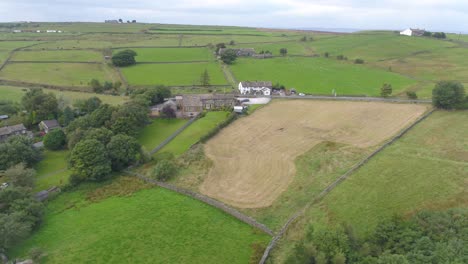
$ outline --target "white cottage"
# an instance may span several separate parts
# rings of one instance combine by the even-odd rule
[[[266,81],[262,81],[258,82],[240,82],[239,85],[239,89],[240,93],[244,95],[248,94],[252,94],[256,95],[261,94],[266,96],[270,96],[271,94],[272,86],[272,82]]]
[[[400,35],[411,36],[423,36],[425,32],[425,30],[417,29],[412,29],[410,28],[400,32]]]

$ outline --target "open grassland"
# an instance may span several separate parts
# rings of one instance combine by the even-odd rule
[[[97,64],[52,63],[24,63],[14,64],[8,64],[0,73],[0,78],[16,81],[22,81],[32,83],[69,86],[88,86],[89,81],[92,79],[97,79],[102,82],[106,81],[117,81],[118,77],[114,70],[107,65]]]
[[[47,255],[43,263],[128,263],[129,260],[140,263],[248,263],[253,251],[254,243],[265,247],[269,237],[226,214],[212,207],[184,196],[159,188],[148,189],[147,185],[136,182],[135,178],[122,177],[97,188],[86,189],[86,185],[75,191],[64,193],[54,200],[49,202],[42,227],[30,238],[11,253],[16,256],[26,255],[32,247],[40,247]]]
[[[173,133],[187,122],[187,120],[179,119],[154,119],[151,124],[146,126],[141,132],[138,138],[139,143],[144,146],[147,151],[150,151],[161,143]]]
[[[36,44],[36,42],[30,41],[0,41],[0,65],[4,62],[12,51],[17,48],[25,47],[31,45]]]
[[[137,62],[166,62],[189,61],[201,61],[214,60],[213,56],[212,51],[206,48],[140,48],[136,49],[132,49],[138,54],[135,58]],[[119,50],[113,51],[118,52]]]
[[[203,117],[197,120],[181,133],[160,151],[160,153],[166,152],[174,154],[176,156],[183,154],[186,151],[193,145],[199,141],[201,137],[205,135],[219,124],[225,120],[229,114],[228,112],[221,111],[217,112],[209,112]]]
[[[321,206],[326,211],[332,221],[349,223],[353,225],[357,234],[362,235],[369,234],[378,222],[395,214],[411,214],[423,208],[440,209],[462,206],[468,206],[467,194],[468,186],[467,178],[468,172],[468,138],[465,133],[468,129],[468,111],[450,112],[438,111],[417,126],[400,140],[378,155],[326,197]]]
[[[118,105],[124,103],[129,98],[126,96],[118,96],[98,94],[81,92],[67,91],[62,91],[50,89],[43,89],[44,92],[48,93],[50,92],[55,94],[58,98],[62,98],[67,105],[71,105],[78,100],[82,100],[87,99],[91,97],[97,97],[104,103],[112,105]],[[2,86],[0,85],[1,100],[6,100],[21,103],[21,99],[28,89],[22,87]]]
[[[260,53],[261,51],[270,52],[275,56],[280,56],[280,48],[286,48],[289,55],[314,55],[315,53],[314,49],[309,46],[309,42],[299,42],[297,38],[288,42],[271,43],[249,44],[237,44],[231,48],[254,48],[257,53]]]
[[[43,158],[35,167],[37,174],[36,185],[35,189],[38,191],[42,190],[47,189],[53,186],[60,186],[64,185],[68,183],[68,179],[72,172],[68,170],[68,160],[69,152],[64,150],[65,151],[51,151],[45,150]]]
[[[349,145],[360,148],[365,148],[375,146],[394,135],[401,129],[409,124],[426,111],[427,107],[420,105],[412,105],[377,103],[335,102],[324,102],[301,100],[295,101],[278,101],[260,109],[250,116],[241,119],[222,131],[205,145],[205,150],[207,157],[214,161],[214,165],[200,188],[201,192],[222,201],[240,208],[259,208],[271,206],[293,181],[296,173],[295,159],[321,142],[330,141]]]
[[[319,58],[308,58],[287,57],[283,58],[277,58],[260,60],[254,59],[240,59],[231,67],[234,74],[239,81],[256,80],[270,80],[274,83],[278,82],[290,88],[293,87],[301,92],[315,94],[325,94],[330,95],[334,88],[338,95],[365,95],[378,96],[380,93],[380,89],[384,83],[388,83],[392,84],[394,93],[401,91],[415,83],[415,81],[398,74],[378,69],[374,69],[364,65],[355,65],[350,62],[338,61],[333,59]]]
[[[86,50],[75,51],[65,50],[59,50],[55,51],[25,51],[15,52],[12,57],[10,61],[53,61],[76,62],[98,62],[103,60],[103,56],[101,52]]]
[[[187,63],[165,64],[141,64],[120,69],[129,83],[130,85],[154,85],[159,84],[171,86],[186,85],[188,86],[193,85],[200,85],[200,75],[206,70],[208,71],[212,85],[226,85],[227,82],[219,65],[214,62],[209,63]]]

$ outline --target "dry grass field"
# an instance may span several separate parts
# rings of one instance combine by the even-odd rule
[[[242,208],[260,208],[270,206],[287,188],[294,178],[296,171],[294,162],[297,157],[323,141],[331,141],[364,148],[378,145],[385,140],[390,138],[400,130],[413,122],[427,110],[427,106],[421,105],[397,104],[370,102],[335,102],[298,100],[290,101],[277,101],[257,111],[253,115],[240,119],[222,131],[205,145],[206,155],[215,163],[200,188],[201,192],[205,194],[237,207]]]

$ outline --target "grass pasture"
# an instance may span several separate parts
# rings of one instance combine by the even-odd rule
[[[49,203],[42,227],[20,246],[13,250],[12,255],[17,256],[26,255],[32,247],[40,247],[47,255],[44,261],[48,263],[128,263],[128,261],[142,263],[248,263],[253,251],[253,244],[264,246],[268,243],[269,237],[226,214],[212,207],[184,196],[159,188],[138,187],[135,178],[129,178],[117,187],[110,185],[85,189],[86,186],[78,190],[65,193]],[[134,186],[145,189],[131,193],[125,190]],[[115,193],[115,196],[98,198],[108,193]]]
[[[103,60],[103,56],[102,53],[96,51],[86,50],[72,51],[74,50],[62,50],[52,51],[46,50],[48,51],[23,51],[15,52],[10,60],[13,61],[52,61],[75,62],[99,62]]]
[[[214,60],[213,56],[212,51],[206,48],[138,48],[133,50],[138,54],[135,58],[137,62],[167,62],[190,61],[203,61]],[[114,53],[119,51],[117,49]]]
[[[121,70],[130,85],[139,85],[144,86],[160,84],[171,86],[181,86],[200,85],[200,75],[207,69],[210,76],[212,85],[224,85],[228,84],[219,65],[214,62],[208,63],[186,63],[164,64],[141,64],[123,68]]]
[[[348,145],[358,148],[376,147],[384,141],[390,138],[400,130],[410,124],[426,111],[427,107],[422,105],[413,105],[378,103],[339,102],[300,100],[285,100],[274,102],[235,122],[208,141],[205,147],[206,156],[213,161],[213,166],[200,187],[200,191],[207,195],[239,208],[251,208],[255,209],[268,207],[275,203],[282,193],[286,191],[295,178],[296,168],[294,163],[295,159],[324,141],[330,141]]]
[[[363,95],[380,96],[380,89],[384,83],[388,83],[392,84],[394,93],[401,91],[416,83],[415,81],[398,74],[378,69],[374,69],[364,65],[355,65],[350,62],[338,61],[333,59],[319,58],[308,58],[286,57],[260,60],[256,59],[239,59],[231,68],[233,73],[238,80],[270,80],[274,83],[278,82],[289,87],[293,87],[301,92],[313,94],[323,94],[330,95],[335,88],[338,95]]]
[[[147,151],[150,151],[161,143],[173,133],[187,122],[187,120],[179,119],[154,119],[151,124],[146,126],[141,132],[138,138],[139,143],[144,146]]]
[[[117,81],[118,77],[116,73],[113,69],[106,65],[98,64],[63,63],[13,63],[8,65],[0,71],[0,78],[15,81],[21,81],[33,83],[47,84],[61,86],[75,86],[80,87],[88,86],[89,81],[92,79],[97,79],[102,82],[106,81]]]
[[[60,186],[64,185],[68,183],[68,179],[72,172],[68,170],[68,159],[69,151],[64,150],[62,151],[51,151],[45,150],[43,158],[35,167],[37,174],[36,187],[34,188],[38,191],[47,189],[53,186]]]

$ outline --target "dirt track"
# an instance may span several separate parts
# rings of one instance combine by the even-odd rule
[[[294,159],[322,141],[332,141],[349,144],[359,147],[367,147],[374,146],[389,138],[401,129],[409,124],[426,111],[427,106],[421,105],[397,104],[369,102],[340,102],[295,100],[293,101],[277,101],[259,110],[249,117],[242,118],[223,130],[206,144],[205,148],[207,156],[214,161],[214,165],[200,188],[202,193],[220,200],[228,204],[241,208],[259,208],[269,206],[288,186],[293,179],[295,174]]]

